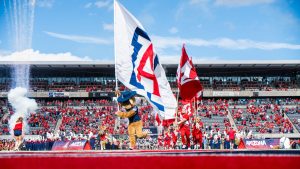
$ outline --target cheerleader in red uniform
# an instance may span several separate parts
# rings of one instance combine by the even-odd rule
[[[171,147],[171,141],[172,137],[171,139],[171,134],[169,130],[170,129],[166,129],[165,133],[164,134],[164,148],[166,149],[170,149]]]
[[[19,117],[17,120],[13,130],[14,130],[14,136],[16,141],[14,150],[19,150],[19,146],[20,146],[23,140],[24,133],[23,130],[24,132],[23,127],[23,117]]]
[[[202,123],[200,117],[197,117],[193,126],[192,137],[193,135],[193,140],[195,148],[200,149],[202,149],[202,135],[203,121]]]
[[[164,136],[160,135],[158,137],[158,149],[164,148],[163,147],[163,137]]]
[[[106,145],[108,139],[107,136],[107,129],[105,125],[102,125],[98,128],[100,129],[99,134],[100,140],[101,150],[105,150],[106,149],[105,145]]]
[[[187,113],[187,108],[185,107],[183,107],[180,114],[180,118],[179,118],[180,120],[177,125],[179,126],[179,130],[181,137],[182,142],[183,146],[182,144],[182,149],[190,149],[190,130],[189,115]]]
[[[173,127],[171,129],[171,136],[172,140],[171,145],[173,149],[176,149],[177,139],[178,139],[177,134],[178,136],[179,131]]]

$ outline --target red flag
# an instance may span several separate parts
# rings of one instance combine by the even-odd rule
[[[188,56],[185,49],[185,46],[183,46],[182,50],[182,54],[179,66],[178,65],[177,76],[177,80],[178,86],[182,100],[190,100],[194,98],[195,96],[198,97],[199,97],[199,93],[203,92],[202,91],[202,86],[197,74],[196,70],[193,64],[191,59]]]
[[[183,104],[182,109],[185,109],[187,113],[190,117],[194,114],[194,109],[192,104],[192,100],[186,101],[183,100],[182,102],[181,100],[182,106]]]

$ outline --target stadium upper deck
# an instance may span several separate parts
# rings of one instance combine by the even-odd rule
[[[196,69],[204,87],[204,97],[210,97],[235,96],[242,97],[265,96],[300,96],[300,66],[300,60],[289,60],[281,61],[276,61],[201,61],[194,61]],[[31,68],[31,74],[30,81],[31,91],[40,92],[48,91],[55,92],[110,92],[114,90],[115,81],[115,73],[113,61],[109,62],[96,61],[84,62],[79,62],[30,62]],[[12,85],[11,72],[11,64],[29,64],[25,62],[0,62],[0,91],[7,92]],[[176,77],[177,63],[170,62],[169,64],[162,63],[172,88],[176,91]],[[264,91],[268,91],[267,95]],[[124,88],[121,84],[121,89]]]

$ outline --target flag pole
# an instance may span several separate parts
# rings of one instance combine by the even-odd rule
[[[115,34],[116,32],[115,33],[116,21],[116,16],[115,12],[116,10],[115,8],[116,4],[116,0],[114,0],[113,4],[114,2],[114,46],[115,62],[115,89],[117,98],[119,96],[118,89],[118,80],[117,73],[116,64],[117,66],[116,61],[117,61],[116,54],[117,53],[116,50],[116,43],[117,43]],[[115,122],[114,130],[118,129],[116,128],[119,127],[120,123],[120,117],[117,117],[116,121]],[[119,111],[120,109],[118,103],[119,102],[116,102],[117,106],[117,110]]]
[[[114,47],[115,61],[115,87],[116,85],[115,89],[117,92],[118,88],[118,80],[116,68],[116,59],[117,61],[116,55],[117,51],[116,53],[116,46],[117,40],[116,42],[115,30],[114,33]],[[114,0],[114,29],[116,26],[116,17],[115,19],[116,15],[115,17],[115,12],[116,8],[115,10],[116,3],[116,0]],[[119,111],[119,106],[117,106],[118,108]]]
[[[196,114],[196,118],[197,116],[196,103],[196,97],[194,95],[194,111]]]
[[[177,121],[178,114],[179,100],[179,91],[180,91],[178,87],[177,95],[177,99],[176,97],[177,102],[177,106],[175,116],[176,129],[178,126],[178,119]]]

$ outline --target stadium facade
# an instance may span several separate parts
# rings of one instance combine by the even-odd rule
[[[292,97],[300,97],[300,91],[300,64],[300,60],[288,60],[286,61],[228,61],[196,62],[194,63],[201,81],[204,86],[204,92],[203,97]],[[96,97],[111,97],[114,90],[115,77],[114,62],[104,62],[96,61],[94,62],[30,62],[31,68],[31,87],[29,96],[34,98],[61,97],[73,97],[77,98]],[[12,84],[11,73],[11,65],[17,63],[13,62],[2,62],[0,65],[0,97],[5,98]],[[176,79],[177,63],[171,63],[169,64],[163,64],[169,81],[173,90],[176,91]],[[56,87],[61,89],[66,93],[52,93],[57,91],[46,86],[56,82],[59,83]],[[89,85],[98,84],[104,87],[88,92],[84,88]],[[80,88],[64,90],[65,87],[70,87],[72,84]],[[24,62],[19,62],[16,64],[28,64]],[[44,81],[44,85],[38,82]]]

